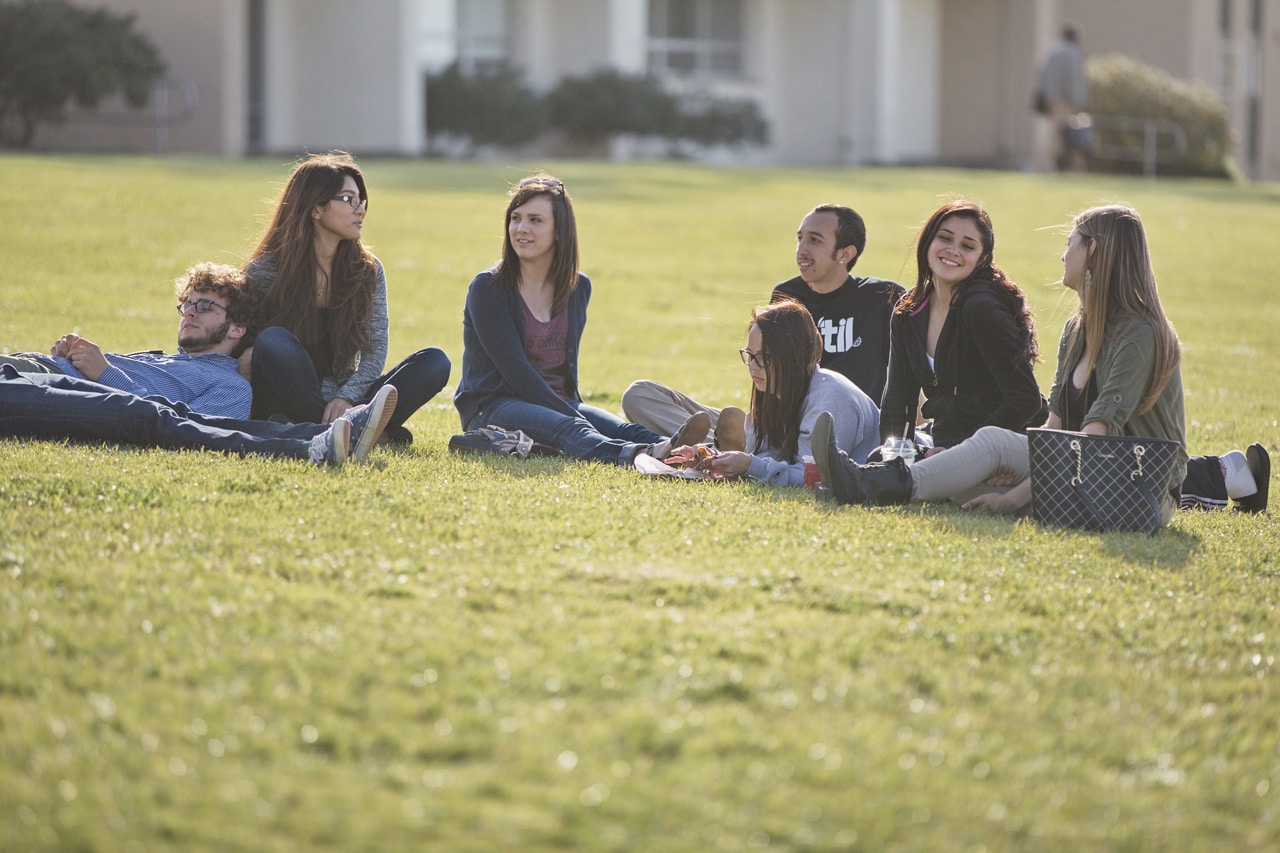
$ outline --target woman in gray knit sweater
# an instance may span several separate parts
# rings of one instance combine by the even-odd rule
[[[369,400],[385,383],[396,386],[398,402],[385,433],[391,440],[411,441],[403,422],[447,384],[451,364],[443,351],[433,347],[414,352],[390,372],[382,374],[389,346],[386,282],[383,265],[360,241],[369,201],[364,176],[350,153],[336,151],[307,157],[296,166],[278,200],[270,223],[245,268],[249,289],[262,300],[263,313],[250,359],[254,417],[278,416],[292,422],[330,423],[351,407]]]

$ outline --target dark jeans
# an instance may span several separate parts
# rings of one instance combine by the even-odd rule
[[[251,372],[253,391],[253,417],[265,418],[279,414],[294,422],[321,422],[326,403],[316,367],[296,336],[283,327],[271,326],[259,333],[253,345]],[[393,384],[397,391],[397,405],[386,429],[393,430],[403,425],[412,414],[441,391],[450,378],[451,362],[442,349],[432,347],[416,351],[389,372],[382,375],[368,389],[363,399],[352,401],[357,404],[367,403],[384,384]]]
[[[555,448],[576,459],[630,465],[640,450],[665,438],[637,424],[626,422],[606,411],[586,404],[569,402],[580,416],[574,417],[517,398],[506,398],[486,407],[464,428],[473,429],[493,425],[509,430],[521,430],[538,442]]]
[[[313,423],[290,425],[198,414],[182,403],[173,403],[161,397],[141,397],[77,378],[62,375],[20,374],[7,365],[0,369],[0,436],[109,442],[164,449],[205,449],[230,453],[308,459],[309,440],[330,427]]]

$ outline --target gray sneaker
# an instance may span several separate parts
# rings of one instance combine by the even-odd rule
[[[309,450],[309,460],[315,464],[341,466],[348,461],[350,448],[351,426],[348,420],[339,418],[324,432],[317,435],[311,439]]]
[[[372,448],[382,433],[395,410],[398,394],[397,389],[388,383],[380,388],[369,403],[351,408],[338,418],[349,423],[352,448],[351,457],[355,462],[364,462]]]
[[[659,460],[665,460],[675,448],[700,444],[706,441],[707,435],[711,428],[711,418],[708,413],[700,411],[690,416],[672,436],[651,446],[647,451],[650,455]]]

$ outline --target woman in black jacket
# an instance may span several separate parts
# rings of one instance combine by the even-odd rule
[[[976,203],[957,199],[935,210],[923,228],[917,244],[917,284],[897,304],[891,323],[891,349],[886,388],[881,403],[881,441],[906,431],[906,437],[914,438],[920,392],[927,398],[919,413],[932,421],[931,434],[934,447],[954,446],[988,424],[1019,432],[1043,424],[1049,412],[1032,370],[1039,353],[1032,315],[1022,291],[993,263],[994,233],[989,215]]]

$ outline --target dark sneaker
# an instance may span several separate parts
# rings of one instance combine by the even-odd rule
[[[404,447],[412,445],[413,441],[413,435],[411,431],[403,426],[396,426],[386,428],[378,441],[381,444],[389,444]]]
[[[821,412],[816,419],[811,435],[811,449],[822,483],[828,487],[837,501],[844,503],[853,503],[850,485],[845,477],[841,460],[842,453],[839,449],[834,437],[834,425],[833,416],[828,412]]]
[[[526,458],[532,453],[543,455],[547,451],[556,452],[551,449],[535,443],[533,439],[522,431],[509,431],[493,425],[483,428],[470,430],[462,434],[451,436],[448,447],[455,452],[488,453]]]
[[[533,443],[532,439],[521,431],[508,431],[490,424],[488,427],[471,430],[459,435],[451,436],[448,447],[455,452],[490,453],[501,455],[527,457]]]
[[[352,447],[351,458],[357,462],[363,462],[382,433],[395,410],[398,394],[397,389],[388,383],[380,388],[369,403],[348,410],[338,419],[347,421],[350,425]]]
[[[1261,513],[1267,510],[1270,481],[1271,476],[1269,454],[1261,444],[1254,443],[1247,448],[1245,454],[1248,466],[1254,480],[1257,490],[1253,495],[1235,500],[1236,509],[1243,512],[1254,513]]]
[[[721,410],[715,426],[715,443],[717,448],[723,452],[746,450],[745,413],[742,409],[734,406],[726,406]]]
[[[309,458],[314,464],[340,466],[349,460],[351,425],[347,420],[340,418],[333,423],[328,430],[315,436],[311,440],[309,450]]]

